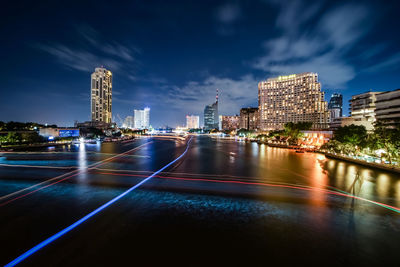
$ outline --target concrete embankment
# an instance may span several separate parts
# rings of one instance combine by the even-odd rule
[[[327,153],[322,153],[328,158],[338,159],[341,160],[349,162],[354,163],[368,167],[377,168],[381,170],[389,171],[392,172],[400,174],[400,168],[398,167],[393,166],[385,164],[377,163],[373,162],[369,162],[362,160],[351,158],[352,157],[343,156],[335,154]]]

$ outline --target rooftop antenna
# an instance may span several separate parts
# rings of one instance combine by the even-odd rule
[[[216,103],[218,103],[218,98],[219,96],[218,91],[218,87],[216,90]]]

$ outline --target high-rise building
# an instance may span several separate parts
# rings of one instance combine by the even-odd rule
[[[199,116],[191,115],[187,115],[186,118],[186,128],[191,129],[198,129],[199,127]]]
[[[147,107],[142,110],[134,110],[134,128],[139,129],[149,129],[150,125],[150,108]]]
[[[219,128],[222,130],[235,130],[239,129],[239,125],[240,117],[238,116],[230,116],[220,115],[219,118]]]
[[[240,111],[239,128],[242,129],[251,130],[255,130],[259,128],[259,109],[255,107],[251,107],[247,108],[242,108]]]
[[[328,108],[330,113],[330,120],[332,121],[336,118],[342,117],[343,115],[343,111],[342,113],[343,107],[343,98],[342,94],[337,93],[333,93],[335,94],[332,94],[330,100],[328,104]]]
[[[321,85],[318,81],[318,73],[309,73],[294,74],[286,76],[281,76],[274,78],[270,78],[258,84],[259,94],[260,129],[265,130],[276,130],[283,129],[286,122],[313,122],[312,129],[328,129],[329,113],[327,107],[327,103],[324,99],[324,94],[321,90]]]
[[[213,129],[218,129],[219,127],[218,105],[218,90],[217,88],[216,102],[210,105],[206,105],[205,109],[204,110],[204,128],[208,130]]]
[[[388,127],[394,127],[400,125],[400,89],[392,91],[384,92],[380,94],[376,95],[376,121]]]
[[[95,68],[95,72],[91,73],[91,117],[92,121],[101,122],[111,123],[112,119],[112,72],[102,67],[98,68]]]
[[[368,92],[356,95],[353,95],[350,101],[350,113],[353,120],[353,124],[358,125],[362,125],[366,127],[367,131],[372,131],[374,128],[374,124],[376,120],[375,112],[376,108],[376,104],[375,104],[377,97],[381,92]]]

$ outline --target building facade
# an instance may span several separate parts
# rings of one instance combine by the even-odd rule
[[[324,94],[321,90],[321,85],[318,81],[318,74],[314,73],[302,73],[300,74],[294,74],[286,76],[281,76],[274,78],[270,78],[266,81],[263,81],[258,84],[259,109],[260,115],[260,130],[280,130],[284,128],[285,123],[290,122],[313,122],[312,129],[327,129],[329,121],[329,114],[326,101],[324,101]]]
[[[353,125],[364,125],[368,132],[374,130],[374,124],[376,120],[375,109],[376,111],[376,103],[377,95],[381,94],[381,92],[368,92],[356,95],[353,95],[350,101],[350,113],[353,120]]]
[[[259,109],[255,107],[251,107],[247,108],[243,108],[240,110],[239,127],[240,129],[253,130],[257,130],[259,127]]]
[[[380,94],[376,95],[376,102],[375,100],[376,108],[376,121],[388,127],[395,127],[400,125],[400,89],[392,91],[384,92]]]
[[[99,68],[95,68],[95,72],[91,73],[91,120],[96,121],[110,123],[112,122],[112,72],[102,67]]]
[[[343,116],[343,98],[342,94],[337,93],[333,93],[335,94],[332,94],[330,100],[328,104],[328,108],[330,112],[330,118],[332,119]]]
[[[150,125],[150,108],[147,107],[142,110],[134,110],[134,128],[139,129],[149,129]]]
[[[187,115],[186,118],[186,128],[189,129],[196,129],[200,128],[199,121],[199,116],[193,115]]]
[[[218,127],[222,130],[235,130],[239,129],[240,116],[228,116],[222,115],[220,116],[219,117],[220,127]]]
[[[205,109],[204,110],[204,127],[206,130],[217,129],[218,129],[219,125],[218,106],[218,98],[217,101],[214,103],[210,105],[206,105]]]

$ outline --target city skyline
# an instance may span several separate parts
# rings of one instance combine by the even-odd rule
[[[70,126],[76,121],[90,121],[88,109],[88,93],[89,76],[95,68],[103,65],[113,73],[113,113],[125,117],[129,115],[131,106],[148,106],[152,108],[152,120],[156,128],[165,125],[183,125],[185,121],[183,114],[202,114],[205,105],[212,102],[214,89],[221,89],[219,113],[225,115],[235,115],[241,107],[257,106],[257,83],[268,78],[302,72],[318,72],[323,92],[328,96],[335,92],[342,93],[345,104],[354,95],[370,91],[390,91],[399,88],[397,77],[400,59],[400,37],[392,34],[392,27],[396,28],[395,12],[399,4],[393,1],[392,5],[380,5],[378,1],[366,1],[362,3],[289,1],[284,5],[272,0],[263,2],[225,1],[214,1],[207,5],[196,3],[146,3],[139,6],[133,3],[122,10],[118,4],[95,6],[96,12],[87,12],[94,7],[88,4],[66,6],[61,13],[48,11],[57,9],[54,3],[27,3],[23,11],[9,4],[9,16],[1,18],[3,26],[0,30],[5,38],[1,45],[3,52],[1,71],[5,78],[0,103],[0,120],[29,121]],[[117,14],[118,10],[118,20],[112,20],[106,27],[96,19],[98,14]],[[349,110],[346,104],[342,113],[349,116]],[[304,8],[309,12],[295,13]]]

